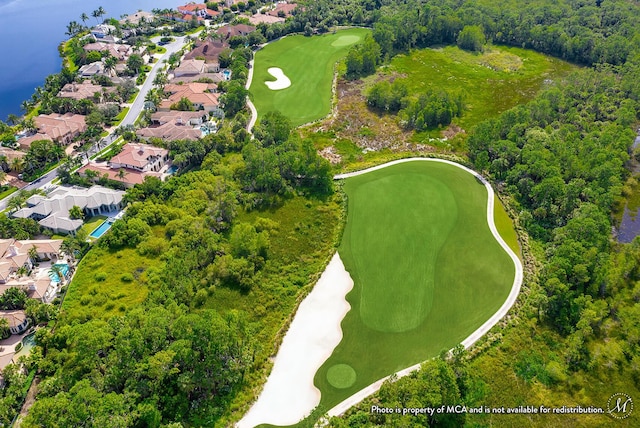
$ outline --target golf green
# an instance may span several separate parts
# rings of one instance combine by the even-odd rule
[[[342,323],[343,339],[315,376],[315,384],[322,391],[321,405],[329,409],[354,393],[383,377],[432,357],[457,345],[489,319],[504,303],[513,285],[515,270],[513,261],[492,235],[487,222],[487,188],[470,173],[453,165],[439,162],[412,161],[391,166],[346,179],[344,189],[348,197],[348,217],[339,253],[355,284],[347,299],[352,308]]]
[[[258,120],[261,115],[269,111],[278,110],[290,119],[293,125],[296,126],[325,117],[331,111],[331,89],[335,63],[346,55],[350,47],[362,40],[370,30],[357,28],[338,31],[334,33],[308,37],[300,35],[286,37],[269,44],[255,54],[253,77],[249,90],[251,98],[258,112]],[[290,86],[282,89],[271,89],[266,83],[276,80],[268,70],[272,68],[279,68],[290,81]]]

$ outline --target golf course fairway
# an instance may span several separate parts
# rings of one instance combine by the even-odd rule
[[[253,75],[249,90],[251,99],[257,109],[258,117],[270,111],[277,110],[289,118],[292,124],[296,126],[325,117],[330,113],[332,96],[331,91],[335,63],[346,55],[349,49],[363,39],[371,30],[359,28],[341,30],[330,34],[307,37],[300,35],[286,37],[268,44],[255,54]],[[288,81],[288,85],[273,84],[279,81]],[[272,74],[275,70],[277,75]]]
[[[487,219],[488,191],[484,184],[468,171],[449,163],[422,160],[400,163],[344,179],[344,189],[348,197],[348,217],[339,252],[344,264],[354,281],[354,289],[346,296],[351,308],[342,322],[343,339],[316,374],[314,381],[322,394],[321,405],[328,409],[379,379],[435,356],[456,346],[477,330],[501,308],[512,290],[516,273],[514,261],[492,234]]]

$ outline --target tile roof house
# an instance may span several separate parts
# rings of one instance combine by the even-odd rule
[[[116,27],[112,25],[106,24],[99,24],[92,28],[90,32],[97,39],[102,39],[109,35],[116,32]]]
[[[34,141],[41,140],[47,140],[56,142],[57,144],[65,146],[71,144],[72,140],[86,130],[87,126],[85,120],[85,116],[69,113],[61,115],[56,113],[52,113],[47,115],[39,115],[33,119],[38,130],[38,132],[34,135],[17,140],[20,147],[27,150]]]
[[[214,92],[218,85],[214,84],[195,82],[191,82],[182,85],[170,84],[165,86],[164,92],[170,94],[169,98],[162,101],[158,107],[158,111],[168,111],[173,104],[177,103],[183,98],[189,99],[197,110],[203,110],[209,112],[215,110],[219,105],[219,94]]]
[[[92,77],[98,74],[104,74],[105,70],[103,62],[97,61],[92,63],[81,66],[78,71],[79,76],[86,78]]]
[[[107,164],[92,162],[82,167],[78,172],[85,175],[87,170],[92,170],[102,176],[106,175],[110,179],[123,183],[126,187],[131,187],[137,184],[141,184],[147,176],[153,176],[161,178],[162,174],[159,172],[169,160],[169,154],[168,150],[146,144],[132,143],[124,144],[122,151],[111,159]]]
[[[7,320],[10,332],[15,335],[19,335],[26,331],[29,326],[29,320],[24,310],[0,310],[0,318]]]
[[[3,284],[10,280],[13,275],[23,266],[28,269],[32,269],[32,261],[28,251],[34,246],[37,254],[37,258],[43,260],[57,260],[60,256],[60,248],[63,240],[28,240],[0,239],[0,284]]]
[[[287,17],[292,15],[292,13],[298,5],[295,3],[289,3],[281,2],[276,5],[274,9],[273,9],[266,13],[271,16],[278,17],[282,16]]]
[[[128,45],[122,44],[99,42],[89,43],[83,46],[83,48],[86,52],[90,52],[94,51],[99,52],[106,52],[120,61],[126,61],[133,52],[133,47]]]
[[[207,8],[206,4],[202,3],[197,3],[191,2],[185,5],[177,7],[177,10],[184,15],[192,15],[197,16],[202,18],[211,19],[220,14],[220,12]]]
[[[149,138],[153,137],[162,139],[166,141],[185,140],[194,140],[198,139],[202,136],[202,132],[198,126],[203,124],[206,119],[206,115],[201,111],[189,112],[191,111],[178,111],[172,110],[170,111],[159,111],[151,115],[151,120],[154,125],[150,127],[141,129],[136,132],[138,136],[145,138]]]
[[[150,22],[155,19],[155,15],[153,13],[145,11],[137,11],[136,13],[128,15],[119,21],[122,24],[126,23],[130,23],[136,25],[143,21]]]
[[[209,39],[205,41],[197,41],[194,48],[188,53],[184,57],[185,60],[196,59],[203,59],[207,65],[206,67],[208,72],[219,72],[219,55],[224,51],[231,48],[230,47],[227,42]]]
[[[226,25],[219,28],[216,33],[222,36],[226,39],[235,36],[245,36],[252,32],[256,30],[256,27],[250,25],[242,24],[238,24],[236,25]]]
[[[69,217],[69,212],[73,206],[79,206],[87,217],[111,213],[122,208],[123,204],[122,200],[124,195],[123,191],[110,189],[100,186],[93,186],[89,188],[59,186],[47,196],[34,195],[26,200],[26,207],[16,211],[10,215],[16,218],[30,218],[36,220],[41,226],[50,230],[57,234],[74,234],[84,223],[82,219],[73,219]]]
[[[109,92],[115,92],[116,88],[114,87],[104,87],[100,85],[94,85],[90,80],[86,80],[81,83],[69,83],[64,86],[58,94],[58,97],[67,98],[78,100],[94,98],[98,93],[98,99],[101,99],[103,94]]]
[[[175,77],[186,76],[194,76],[203,73],[207,72],[205,65],[205,61],[196,59],[188,59],[181,62],[180,66],[175,69],[173,73]]]
[[[261,13],[257,13],[249,17],[249,22],[254,25],[257,25],[262,23],[267,24],[281,23],[285,22],[285,18],[270,15]]]

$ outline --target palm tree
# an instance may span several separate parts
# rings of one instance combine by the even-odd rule
[[[89,20],[89,16],[85,13],[83,12],[80,17],[80,18],[85,26],[86,28],[86,21]]]
[[[117,64],[117,60],[114,56],[110,55],[106,56],[103,61],[104,65],[104,69],[107,74],[111,74],[109,73],[116,69],[115,68]]]
[[[123,169],[121,168],[118,172],[117,176],[121,179],[119,180],[124,180],[125,176],[128,174],[125,169]]]
[[[79,206],[75,205],[70,208],[69,210],[69,218],[74,219],[83,219],[84,217],[84,212]]]
[[[99,24],[98,18],[101,16],[99,12],[99,10],[94,10],[91,15],[96,19],[97,24]]]
[[[13,114],[9,114],[7,117],[7,123],[11,125],[15,125],[19,123],[20,119],[17,115]]]
[[[32,245],[29,249],[28,251],[28,255],[30,259],[34,262],[36,262],[38,259],[38,252],[36,247],[34,246],[36,245]]]
[[[19,173],[23,171],[24,167],[24,163],[23,159],[19,157],[14,157],[10,162],[10,169],[15,172]]]

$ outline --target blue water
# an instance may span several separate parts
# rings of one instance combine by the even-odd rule
[[[42,85],[46,76],[59,71],[61,66],[61,60],[58,53],[58,45],[67,38],[65,34],[67,24],[73,20],[83,24],[79,17],[84,11],[90,18],[86,26],[96,25],[96,19],[90,16],[92,12],[102,5],[107,13],[102,19],[112,18],[120,19],[120,15],[134,13],[138,10],[150,11],[155,8],[171,8],[187,2],[178,0],[137,0],[133,2],[125,0],[82,0],[0,0],[0,52],[2,56],[2,63],[0,67],[0,119],[4,120],[11,113],[21,115],[20,105],[25,99],[30,99],[35,87]]]
[[[58,264],[54,264],[54,266],[59,266],[61,272],[65,277],[67,273],[69,269],[69,268],[68,264],[64,263],[56,263]],[[49,275],[53,282],[61,282],[59,277],[57,273],[53,271],[51,271]]]
[[[172,166],[168,168],[167,173],[173,175],[171,174],[175,174],[177,172],[178,168],[176,165],[172,165]]]
[[[98,239],[99,238],[112,226],[112,220],[108,219],[107,219],[97,228],[90,234],[90,237]]]
[[[223,76],[225,80],[229,80],[231,75],[231,71],[229,70],[226,70],[222,71]]]

